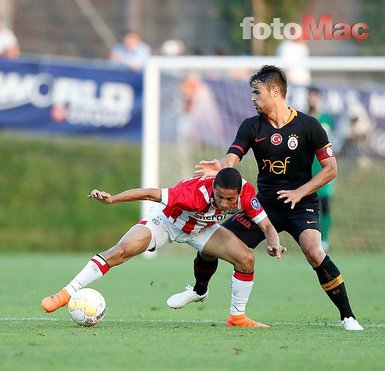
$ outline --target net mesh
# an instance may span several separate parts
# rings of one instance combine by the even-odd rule
[[[381,246],[385,236],[383,225],[383,211],[385,207],[385,176],[384,165],[385,147],[381,138],[385,139],[385,109],[385,79],[383,73],[357,72],[318,72],[313,74],[314,84],[320,89],[323,100],[323,109],[332,115],[335,125],[330,135],[337,157],[339,172],[335,185],[335,192],[331,199],[332,221],[330,236],[330,245],[333,250],[369,251],[384,250]],[[180,180],[194,175],[195,165],[201,160],[219,159],[223,157],[232,141],[241,122],[246,118],[256,114],[251,101],[248,79],[253,70],[229,68],[217,71],[194,68],[177,70],[161,68],[160,75],[159,158],[159,185],[163,187],[172,186]],[[296,109],[307,112],[307,88],[300,86],[289,86],[288,103]],[[256,185],[257,167],[253,156],[251,152],[241,161],[238,168],[245,179]],[[296,245],[284,235],[282,240],[288,245]]]

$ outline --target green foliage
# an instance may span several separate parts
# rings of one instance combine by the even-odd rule
[[[210,297],[204,303],[192,304],[181,310],[170,310],[165,303],[168,296],[182,289],[192,278],[192,260],[195,254],[191,248],[179,245],[171,249],[165,248],[153,261],[137,257],[121,266],[111,269],[109,273],[92,285],[106,297],[107,313],[103,322],[92,328],[80,327],[70,320],[65,307],[51,314],[45,314],[39,306],[41,298],[57,290],[67,283],[89,259],[89,255],[59,254],[0,254],[0,267],[3,283],[1,287],[2,307],[0,317],[0,346],[1,371],[30,370],[124,370],[232,370],[236,369],[289,370],[383,370],[385,339],[383,309],[384,255],[352,254],[332,256],[344,275],[354,312],[366,329],[362,332],[346,332],[337,325],[338,319],[337,311],[319,286],[316,276],[302,255],[291,248],[280,264],[266,255],[262,248],[256,251],[257,258],[254,289],[247,310],[250,317],[273,326],[269,329],[253,329],[225,328],[224,323],[229,309],[231,266],[222,261],[210,285]]]
[[[226,38],[229,40],[231,54],[251,54],[251,40],[242,40],[242,31],[240,24],[243,18],[249,16],[253,16],[253,11],[252,6],[253,0],[214,0],[219,10],[222,21],[225,25]],[[362,22],[369,25],[369,37],[363,42],[355,45],[359,54],[364,55],[385,55],[383,39],[385,34],[385,25],[383,21],[385,14],[385,8],[382,0],[366,0],[355,2],[359,10],[357,17],[353,22]],[[301,16],[305,7],[311,8],[311,2],[308,0],[295,0],[286,2],[279,0],[258,0],[264,4],[265,12],[261,21],[269,24],[273,18],[280,18],[283,23],[287,23],[294,22],[301,23]],[[273,56],[280,41],[271,37],[264,41],[264,54]],[[340,21],[347,21],[341,17]]]
[[[224,0],[214,0],[219,11],[220,17],[225,26],[226,34],[226,38],[230,46],[231,54],[250,54],[251,50],[251,45],[249,40],[242,40],[242,28],[240,27],[243,17],[252,16],[252,8],[250,0]]]
[[[131,143],[80,138],[39,137],[4,133],[0,137],[1,176],[0,182],[3,198],[0,213],[0,250],[21,251],[25,250],[42,251],[102,251],[117,242],[124,233],[138,220],[140,203],[136,202],[107,206],[85,197],[94,187],[115,193],[131,188],[140,187],[140,145]],[[333,222],[330,239],[332,251],[385,251],[384,245],[385,231],[383,227],[384,193],[384,183],[383,160],[373,160],[364,167],[357,165],[351,174],[346,174],[344,160],[338,158],[339,172],[335,186],[336,192],[332,201]],[[252,156],[246,156],[239,166],[241,172],[248,181],[254,182],[256,173],[255,162]],[[292,238],[283,233],[282,240],[286,246],[297,246]],[[173,186],[179,179],[173,180],[170,176],[169,183],[163,186]],[[162,165],[168,169],[175,164],[165,161]],[[197,155],[197,160],[201,159],[203,155]]]
[[[302,20],[301,17],[303,11],[303,7],[310,1],[308,0],[283,1],[277,0],[266,1],[266,7],[265,22],[269,23],[275,18],[280,18],[282,23],[286,24],[292,22],[301,23]],[[265,47],[265,54],[270,55],[274,55],[276,51],[277,47],[282,40],[277,40],[271,37],[266,40]]]
[[[74,138],[40,137],[3,133],[0,137],[1,171],[0,186],[3,196],[0,218],[0,249],[21,250],[50,250],[54,251],[103,249],[116,241],[139,218],[139,203],[123,204],[112,207],[95,202],[87,198],[88,193],[95,187],[113,193],[140,186],[140,145],[125,142],[107,141]]]
[[[242,29],[240,25],[244,17],[256,17],[257,15],[253,14],[252,0],[215,0],[217,6],[220,12],[220,16],[226,27],[231,47],[231,54],[251,54],[251,40],[243,40],[242,35]],[[281,18],[282,23],[299,22],[299,17],[304,6],[310,0],[294,0],[286,2],[279,0],[261,0],[261,3],[264,3],[265,14],[258,16],[261,17],[260,22],[271,23],[274,18]],[[271,55],[275,54],[277,46],[280,41],[271,37],[265,40],[264,49],[264,54]]]
[[[369,35],[367,39],[363,42],[358,45],[358,50],[364,55],[376,55],[381,56],[385,54],[385,49],[383,40],[385,33],[385,23],[384,25],[385,10],[384,5],[382,0],[366,0],[362,2],[361,12],[361,16],[360,21],[368,24],[369,28]]]

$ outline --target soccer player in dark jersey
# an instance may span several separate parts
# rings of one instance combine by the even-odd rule
[[[275,252],[279,260],[285,248],[280,245],[278,234],[257,199],[253,185],[243,180],[237,169],[225,168],[214,177],[203,179],[199,176],[181,181],[174,188],[154,189],[132,189],[113,195],[103,191],[93,190],[89,197],[107,204],[140,200],[150,200],[163,204],[165,208],[151,212],[128,231],[117,244],[106,251],[93,257],[72,281],[57,293],[43,299],[41,305],[46,312],[52,312],[67,304],[71,296],[80,289],[106,274],[110,268],[120,264],[146,251],[152,251],[169,242],[187,243],[207,256],[220,258],[234,265],[230,313],[226,322],[226,326],[247,327],[270,327],[252,320],[245,315],[245,308],[253,286],[254,254],[235,235],[217,223],[238,210],[243,210],[261,229],[269,244],[269,249]]]
[[[278,232],[286,231],[296,240],[309,263],[316,273],[321,286],[340,312],[341,325],[347,330],[362,330],[351,309],[342,275],[337,267],[322,249],[319,216],[318,198],[316,192],[321,187],[336,177],[337,171],[336,161],[332,149],[325,131],[316,119],[287,106],[286,102],[287,82],[284,72],[275,66],[266,65],[251,76],[249,83],[252,90],[251,99],[258,114],[243,121],[232,144],[223,160],[204,161],[200,162],[198,173],[212,175],[223,167],[235,167],[248,151],[252,150],[258,166],[258,198]],[[172,308],[180,308],[191,302],[206,299],[208,292],[208,283],[217,266],[217,262],[199,253],[194,261],[194,273],[196,281],[193,291],[177,293],[168,299],[168,305]],[[240,211],[222,225],[234,233],[248,246],[253,249],[265,238],[247,215]],[[312,177],[312,165],[315,155],[323,168]]]

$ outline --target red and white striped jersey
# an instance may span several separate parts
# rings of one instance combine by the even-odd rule
[[[213,194],[215,176],[204,179],[198,176],[180,181],[175,187],[162,189],[162,198],[161,203],[165,205],[163,212],[174,224],[178,228],[182,231],[187,234],[194,232],[198,232],[203,228],[225,220],[229,215],[239,211],[243,211],[256,223],[262,221],[267,215],[257,199],[255,190],[252,184],[243,180],[242,188],[236,205],[230,210],[222,211],[216,207]]]

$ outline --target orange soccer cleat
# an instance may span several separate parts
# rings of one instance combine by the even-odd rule
[[[52,312],[65,305],[69,302],[71,296],[69,294],[65,288],[64,288],[60,290],[60,291],[53,295],[47,297],[42,300],[41,305],[46,312],[48,313]]]
[[[249,318],[244,314],[242,315],[229,315],[226,322],[226,326],[231,327],[252,327],[265,328],[269,328],[270,326],[255,321]]]

